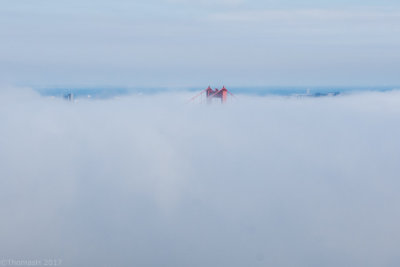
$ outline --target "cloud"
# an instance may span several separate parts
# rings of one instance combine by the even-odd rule
[[[256,86],[269,84],[278,85],[361,85],[398,84],[400,24],[398,8],[385,6],[380,8],[343,6],[334,8],[313,6],[309,7],[272,8],[265,4],[251,2],[220,4],[214,4],[208,1],[200,2],[180,1],[174,4],[161,0],[143,2],[137,1],[97,1],[93,3],[74,1],[31,1],[9,1],[0,11],[2,39],[0,46],[0,61],[1,82],[39,87],[68,86],[80,87],[89,86],[187,86],[200,85],[207,81],[218,84],[227,81],[237,86],[246,85]]]
[[[331,21],[342,23],[357,22],[369,24],[374,23],[398,23],[400,16],[398,9],[368,8],[348,8],[344,9],[310,8],[298,8],[296,9],[271,9],[245,10],[215,13],[209,17],[213,19],[222,21],[237,22],[259,22],[284,21],[300,23],[309,22],[333,22]],[[313,25],[318,26],[318,23]]]
[[[166,3],[178,4],[182,4],[186,6],[196,7],[200,6],[207,7],[236,7],[245,2],[244,0],[219,0],[215,1],[207,0],[201,0],[197,1],[189,0],[165,0]]]
[[[0,224],[0,257],[6,259],[63,259],[63,266],[281,266],[396,266],[399,262],[397,250],[399,239],[398,182],[400,150],[399,134],[400,92],[357,94],[333,98],[303,99],[240,96],[236,102],[223,106],[183,105],[189,94],[165,94],[150,96],[132,96],[116,99],[77,102],[73,104],[57,99],[45,98],[27,90],[1,90],[0,121],[0,209],[2,213]]]

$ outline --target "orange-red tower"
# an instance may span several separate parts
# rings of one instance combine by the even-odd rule
[[[225,86],[221,89],[220,90],[216,88],[214,91],[209,85],[209,87],[201,92],[190,100],[191,101],[193,101],[199,97],[200,97],[200,101],[201,99],[203,94],[205,93],[205,95],[207,103],[212,103],[212,100],[215,98],[219,98],[221,99],[221,103],[226,103],[228,99],[228,94],[232,95],[233,97],[233,94],[225,88]]]

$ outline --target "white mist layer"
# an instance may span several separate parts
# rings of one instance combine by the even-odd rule
[[[16,93],[11,90],[1,92],[0,123],[0,259],[32,259],[55,258],[63,260],[63,266],[350,266],[398,266],[400,262],[399,250],[400,238],[400,163],[400,92],[369,93],[331,98],[298,99],[267,97],[239,97],[235,103],[222,106],[185,105],[186,95],[133,96],[119,99],[77,102],[73,104],[57,99],[43,98],[28,90]]]

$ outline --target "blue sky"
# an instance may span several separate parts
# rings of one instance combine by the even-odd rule
[[[58,86],[139,86],[150,87],[201,86],[209,84],[239,86],[293,85],[300,86],[325,85],[399,85],[400,81],[397,70],[400,66],[400,4],[395,1],[277,1],[212,0],[190,1],[186,0],[118,1],[37,1],[19,0],[15,1],[3,1],[0,13],[0,84],[24,85],[41,87]]]

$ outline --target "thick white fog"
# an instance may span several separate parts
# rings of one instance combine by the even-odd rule
[[[20,90],[11,89],[0,91],[0,259],[63,259],[62,266],[325,266],[400,266],[400,92],[364,93],[327,98],[239,97],[233,104],[208,106],[185,104],[190,95],[172,94],[145,96],[129,96],[117,99],[70,102],[43,97],[28,89]]]

